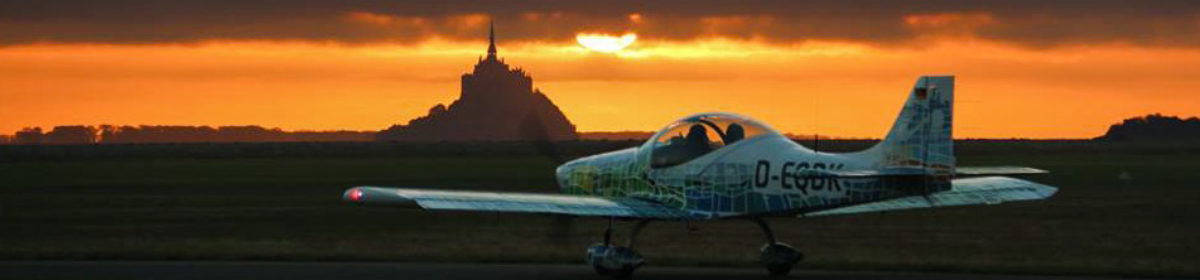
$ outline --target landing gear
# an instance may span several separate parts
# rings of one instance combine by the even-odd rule
[[[610,276],[617,279],[624,279],[630,277],[635,270],[645,264],[645,260],[640,254],[633,250],[634,243],[637,235],[641,230],[651,220],[641,220],[634,227],[625,247],[612,245],[611,241],[612,229],[612,220],[610,219],[609,224],[605,231],[604,242],[595,244],[588,247],[587,252],[586,259],[589,264],[593,266],[597,274]]]
[[[761,249],[760,261],[772,276],[785,276],[789,274],[794,264],[802,260],[804,256],[799,252],[787,244],[781,243],[774,243],[772,244],[765,244]]]
[[[772,276],[785,276],[789,274],[793,266],[804,258],[804,255],[790,246],[776,241],[770,228],[765,221],[758,217],[752,219],[763,231],[766,237],[767,243],[761,248],[760,261]]]
[[[651,220],[639,220],[632,229],[628,240],[625,246],[617,246],[612,244],[612,219],[610,219],[604,234],[603,242],[594,244],[587,248],[586,259],[587,263],[593,266],[597,274],[609,276],[618,279],[629,278],[634,271],[645,264],[644,258],[634,250],[635,241],[639,233]],[[772,276],[785,276],[789,274],[795,264],[804,259],[804,255],[789,245],[776,241],[772,231],[767,223],[760,217],[751,218],[762,230],[766,238],[766,244],[761,247],[760,261]]]
[[[602,244],[597,244],[589,247],[587,251],[588,261],[593,267],[598,275],[605,275],[610,276],[616,279],[624,279],[630,277],[634,271],[645,263],[641,255],[629,248]]]

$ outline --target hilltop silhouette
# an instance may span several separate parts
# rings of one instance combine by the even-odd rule
[[[1097,138],[1097,140],[1112,141],[1168,141],[1191,140],[1200,140],[1200,120],[1195,117],[1184,119],[1174,116],[1164,116],[1160,114],[1151,114],[1151,115],[1136,117],[1124,120],[1121,124],[1113,124],[1104,135]]]
[[[464,74],[461,79],[461,96],[448,106],[437,104],[430,109],[428,115],[412,119],[405,125],[394,125],[379,133],[377,139],[385,141],[445,141],[542,140],[574,140],[579,138],[575,127],[549,98],[539,90],[532,87],[532,78],[520,68],[513,69],[497,56],[493,30],[489,35],[489,45],[487,57],[479,60],[471,73]]]

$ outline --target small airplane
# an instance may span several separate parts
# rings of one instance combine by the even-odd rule
[[[415,207],[428,210],[450,210],[535,213],[608,218],[610,222],[601,242],[587,248],[586,261],[600,274],[624,279],[646,262],[633,248],[637,233],[650,221],[696,221],[745,218],[756,223],[765,234],[766,244],[761,247],[761,262],[771,275],[784,276],[805,256],[791,246],[777,241],[764,217],[806,217],[1046,199],[1054,194],[1058,188],[1000,175],[1040,174],[1047,171],[1026,167],[956,167],[951,135],[954,76],[921,76],[917,81],[892,128],[883,140],[869,149],[848,153],[823,153],[802,146],[764,124],[744,116],[725,113],[705,113],[686,117],[671,123],[640,146],[580,158],[558,166],[555,171],[561,194],[544,194],[392,188],[369,186],[352,187],[343,193],[343,201],[361,204],[377,204]],[[636,221],[625,245],[612,243],[613,219]]]

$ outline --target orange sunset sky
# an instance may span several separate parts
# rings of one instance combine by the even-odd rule
[[[83,125],[258,125],[294,130],[378,130],[425,114],[432,105],[451,102],[459,95],[459,78],[485,53],[488,21],[495,21],[500,57],[532,74],[534,85],[548,95],[581,131],[656,130],[677,117],[704,111],[730,111],[757,118],[784,132],[849,137],[879,137],[889,127],[913,82],[921,74],[956,74],[955,138],[1089,138],[1103,134],[1109,125],[1125,118],[1152,113],[1186,116],[1200,115],[1200,5],[1190,1],[1152,1],[1131,5],[1123,1],[1050,2],[1042,1],[853,2],[739,1],[574,2],[570,1],[459,2],[212,1],[144,2],[7,1],[0,4],[0,135],[30,126]],[[579,34],[636,35],[636,41],[621,50],[603,52],[580,45]]]

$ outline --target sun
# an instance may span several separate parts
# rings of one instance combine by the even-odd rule
[[[637,35],[633,33],[627,33],[621,36],[593,33],[580,33],[575,37],[580,45],[588,49],[599,52],[611,53],[620,51],[633,44],[637,39]]]

